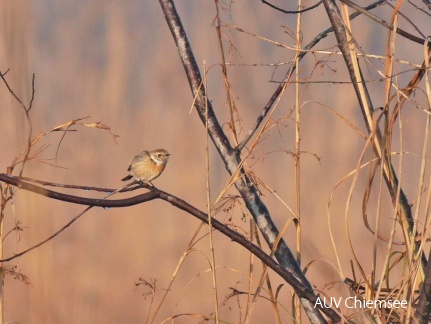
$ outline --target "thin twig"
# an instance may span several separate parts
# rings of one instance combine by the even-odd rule
[[[73,218],[60,229],[53,234],[48,237],[40,242],[34,245],[27,249],[13,255],[13,256],[0,260],[0,262],[7,262],[24,255],[41,246],[48,242],[57,236],[65,230],[70,226],[89,210],[95,206],[90,206],[86,208],[80,213]]]
[[[28,109],[24,103],[22,101],[15,93],[10,86],[5,77],[5,75],[10,71],[8,70],[4,73],[3,74],[0,70],[0,77],[3,81],[7,88],[9,92],[14,98],[22,107],[25,111],[28,111]]]
[[[353,2],[349,0],[339,0],[342,2],[366,16],[371,19],[385,27],[393,31],[394,29],[393,25],[387,22],[383,19],[371,13],[365,8],[359,6]],[[396,28],[396,33],[412,41],[422,45],[425,41],[425,39],[418,37],[407,32],[399,28]]]
[[[269,6],[274,9],[284,13],[287,14],[297,14],[304,13],[313,9],[317,7],[322,4],[323,0],[321,0],[317,3],[316,4],[304,9],[292,11],[285,10],[278,7],[272,4],[265,0],[261,0],[261,2]]]
[[[281,94],[284,84],[289,81],[290,76],[294,71],[297,65],[293,65],[287,72],[284,78],[280,83],[279,87],[275,91],[266,104],[257,118],[255,122],[245,136],[236,149],[240,152],[250,140],[260,126],[262,122],[265,118],[278,97]],[[315,37],[305,46],[303,51],[298,55],[298,60],[301,61],[306,54],[318,43],[327,36],[335,30],[331,27],[318,34],[316,37]],[[362,9],[362,11],[357,11],[349,16],[351,20],[359,16],[364,10],[367,11],[375,8],[384,3],[387,0],[379,0]]]

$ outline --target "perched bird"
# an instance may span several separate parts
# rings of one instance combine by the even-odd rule
[[[170,155],[166,150],[162,149],[158,149],[150,151],[143,151],[135,156],[133,158],[128,168],[129,175],[122,179],[122,181],[126,181],[134,178],[134,179],[143,183],[149,183],[152,185],[151,181],[155,179],[160,176],[164,169],[166,165]]]

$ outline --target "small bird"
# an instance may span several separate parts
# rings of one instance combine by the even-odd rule
[[[149,183],[152,185],[154,185],[150,182],[160,176],[164,169],[166,165],[170,155],[166,150],[162,149],[158,149],[150,151],[143,151],[135,156],[133,158],[128,168],[129,175],[122,179],[122,181],[126,181],[134,178],[134,179],[143,183]]]

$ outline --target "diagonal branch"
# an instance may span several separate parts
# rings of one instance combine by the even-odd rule
[[[415,318],[419,324],[424,324],[429,323],[429,319],[431,318],[431,262],[429,262],[426,268],[425,276],[425,280],[420,289],[420,293],[416,310],[415,314]],[[431,249],[428,258],[429,260],[431,257]]]
[[[161,199],[186,212],[194,216],[204,223],[208,224],[208,215],[185,201],[168,193],[151,186],[145,185],[150,191],[146,193],[129,198],[124,199],[112,200],[88,198],[70,195],[50,190],[25,182],[18,178],[6,174],[0,173],[0,181],[6,183],[10,184],[18,188],[36,193],[46,197],[76,204],[85,205],[92,207],[115,208],[136,205],[156,199]],[[339,321],[339,315],[331,309],[322,307],[312,289],[307,287],[288,271],[279,265],[276,261],[257,246],[239,233],[231,229],[216,219],[211,218],[212,227],[226,236],[231,240],[238,243],[252,253],[293,287],[300,298],[306,299],[321,307],[322,312],[335,321]],[[112,192],[116,190],[112,189],[94,188],[95,190],[107,192]],[[9,261],[17,256],[14,256],[0,261],[1,262]]]
[[[373,124],[373,117],[374,109],[365,83],[361,81],[362,76],[355,73],[355,67],[356,63],[350,54],[349,41],[347,37],[349,31],[347,30],[341,17],[340,12],[334,0],[324,0],[325,8],[334,30],[338,45],[342,53],[359,104],[369,133],[375,135],[375,139],[373,142],[375,152],[382,162],[383,176],[394,206],[399,213],[403,226],[407,226],[408,236],[414,236],[414,222],[411,210],[411,206],[404,191],[400,186],[399,181],[394,168],[390,160],[387,156],[386,148],[384,142],[384,138],[377,124]],[[426,257],[422,253],[422,266],[426,268]]]
[[[422,45],[425,41],[424,39],[411,34],[397,27],[396,29],[395,29],[393,25],[387,22],[383,19],[371,13],[365,8],[363,8],[359,6],[353,2],[349,0],[339,0],[342,2],[352,8],[360,12],[366,16],[371,19],[392,31],[396,31],[396,33],[412,41]]]
[[[264,107],[253,125],[247,133],[244,138],[237,147],[237,151],[241,151],[250,140],[260,126],[262,122],[265,118],[273,105],[282,92],[285,84],[296,69],[296,65],[295,64],[290,67],[285,76],[284,79],[277,88],[267,103]],[[301,61],[306,54],[318,43],[327,36],[334,31],[334,27],[330,27],[319,34],[310,41],[298,55],[298,61]],[[377,7],[387,0],[377,0],[376,2],[372,3],[364,8],[361,7],[362,11],[357,11],[351,14],[349,17],[351,20],[359,16],[363,10],[367,11],[373,9]]]
[[[178,50],[193,95],[196,99],[194,103],[197,112],[204,125],[208,123],[208,133],[221,157],[223,160],[226,168],[230,175],[236,175],[239,170],[241,177],[235,177],[236,180],[235,185],[268,245],[272,250],[279,234],[279,231],[275,225],[266,206],[259,196],[258,191],[254,184],[249,178],[241,166],[241,159],[238,151],[232,147],[226,135],[223,131],[216,117],[211,103],[206,97],[206,93],[196,60],[177,12],[174,4],[172,0],[159,0],[162,9]],[[280,239],[274,254],[280,265],[288,270],[299,282],[312,291],[312,287],[301,270],[293,254],[283,239]],[[309,318],[312,323],[326,323],[324,318],[311,301],[301,297],[302,304]],[[340,321],[340,317],[337,314],[336,321]]]

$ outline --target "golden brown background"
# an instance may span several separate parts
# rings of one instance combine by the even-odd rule
[[[55,161],[56,148],[63,133],[51,133],[42,143],[51,145],[38,157],[49,164],[33,161],[27,164],[24,176],[60,183],[119,188],[131,157],[143,149],[166,148],[172,155],[164,174],[154,182],[157,186],[206,211],[205,130],[195,111],[190,112],[192,98],[177,51],[157,1],[48,1],[8,0],[1,4],[0,66],[14,90],[26,103],[30,98],[32,73],[36,74],[34,107],[31,111],[34,136],[72,119],[91,116],[86,122],[99,121],[110,126],[113,133],[120,135],[117,145],[108,133],[91,128],[73,127],[78,131],[67,133]],[[159,301],[180,259],[199,224],[198,220],[162,201],[153,201],[139,206],[106,210],[94,208],[54,240],[10,263],[30,279],[30,286],[7,276],[4,292],[5,320],[26,323],[144,323]],[[321,80],[349,81],[340,55],[309,54],[301,63],[301,78],[312,82],[300,86],[302,110],[301,123],[301,182],[302,265],[315,261],[308,273],[309,280],[321,289],[326,284],[351,276],[349,264],[352,255],[348,248],[344,223],[344,211],[350,179],[335,190],[330,209],[332,225],[344,274],[337,274],[334,253],[329,239],[327,212],[328,199],[337,182],[356,167],[365,140],[323,107],[333,109],[366,131],[351,84],[312,83]],[[271,64],[292,61],[295,52],[233,29],[232,25],[292,47],[295,41],[287,31],[295,31],[296,17],[276,12],[257,0],[221,3],[223,23],[230,26],[223,29],[227,61],[233,63],[228,72],[244,135],[275,89],[289,65],[274,68]],[[4,255],[9,256],[37,243],[58,230],[85,207],[52,200],[19,190],[6,210],[5,233],[19,220],[24,228],[19,234],[13,233],[6,238]],[[208,93],[222,125],[229,120],[220,65],[220,54],[214,27],[215,7],[213,1],[180,1],[176,4],[199,64],[208,68]],[[295,149],[295,129],[294,114],[267,132],[248,161],[254,172],[294,210],[296,201],[293,158],[288,152]],[[189,255],[155,321],[159,323],[175,314],[188,313],[210,315],[214,310],[211,276],[208,270],[209,245],[207,236],[195,246],[196,251]],[[248,286],[249,255],[244,249],[215,232],[215,249],[221,318],[231,324],[244,321],[246,297],[241,296],[224,301],[233,287],[246,291]],[[403,111],[403,166],[402,183],[412,201],[416,196],[426,114],[413,104]],[[4,85],[0,84],[2,126],[0,140],[2,173],[25,147],[28,127],[21,109],[8,93]],[[367,177],[364,171],[359,179],[349,212],[352,242],[365,269],[370,270],[373,235],[364,228],[361,216],[361,203]],[[356,38],[365,52],[384,56],[387,31],[363,17],[352,22]],[[210,167],[211,199],[215,199],[230,179],[215,149],[210,144]],[[330,25],[321,7],[302,16],[303,45]],[[279,228],[293,216],[269,191],[262,189],[264,200]],[[399,38],[396,57],[421,65],[423,48]],[[260,299],[254,308],[251,323],[274,323],[270,302]],[[275,120],[288,116],[295,105],[293,83],[271,118]],[[283,323],[290,323],[290,288],[283,286],[280,296]],[[140,279],[157,280],[155,303],[150,310],[151,296],[143,296],[150,290],[134,284]],[[249,233],[248,221],[241,220],[242,204],[230,216],[222,212],[216,216],[223,221],[232,215],[234,223]],[[369,86],[376,104],[384,105],[384,83],[374,81]],[[429,18],[407,6],[409,16],[420,28],[429,30]],[[318,45],[318,49],[334,52],[336,41],[332,34]],[[384,218],[390,220],[394,214],[384,189]],[[295,249],[295,232],[292,225],[284,236],[290,246]],[[203,318],[184,316],[176,319],[175,323],[199,323]],[[256,272],[252,285],[255,289],[261,272],[260,263],[255,260]],[[92,197],[103,197],[99,193],[62,191]],[[406,85],[411,74],[400,75],[399,84]],[[337,295],[342,288],[340,282],[328,293]],[[387,8],[373,11],[389,19]],[[376,201],[375,196],[370,206],[371,225]],[[386,244],[379,245],[379,258],[386,253]],[[369,68],[369,79],[378,80],[379,76]],[[399,151],[399,135],[395,135],[394,151]],[[275,286],[283,282],[272,274]],[[384,65],[375,60],[375,65],[382,70]],[[404,28],[414,31],[404,20]],[[382,227],[382,233],[388,233],[389,228]],[[409,68],[400,64],[399,71]]]

